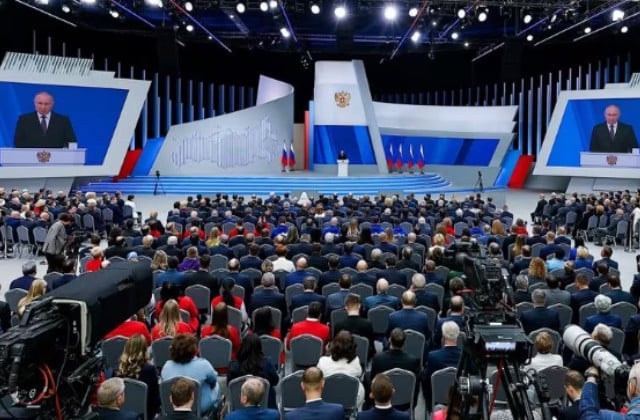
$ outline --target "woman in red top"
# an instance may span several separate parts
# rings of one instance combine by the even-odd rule
[[[177,334],[187,333],[188,334],[193,334],[193,331],[189,325],[181,321],[178,303],[176,300],[170,299],[164,305],[160,314],[158,324],[156,324],[152,330],[151,336],[154,341],[167,336],[173,337]]]
[[[235,286],[235,282],[233,278],[227,276],[222,282],[221,286],[223,291],[221,295],[215,297],[211,302],[211,305],[214,309],[219,302],[223,302],[227,304],[227,306],[231,306],[241,311],[242,315],[242,321],[246,324],[248,317],[243,299],[237,296],[232,295],[232,291]]]
[[[237,353],[241,345],[241,340],[239,331],[228,323],[227,305],[223,301],[215,306],[214,305],[211,324],[203,327],[201,334],[202,338],[209,336],[216,335],[230,340],[232,344],[232,349],[231,360],[237,360]],[[218,373],[227,374],[227,369],[225,368],[217,368]]]
[[[99,247],[95,247],[90,250],[92,259],[88,261],[85,267],[85,272],[93,272],[101,270],[103,267],[103,250]]]
[[[262,307],[255,310],[253,315],[254,319],[253,331],[249,331],[259,336],[266,335],[282,340],[282,335],[279,327],[274,324],[272,313],[269,307]],[[285,354],[283,350],[280,355],[280,364],[285,363]]]
[[[175,300],[178,304],[179,308],[189,312],[190,316],[189,325],[193,333],[199,331],[199,312],[193,300],[187,296],[179,296],[179,289],[172,284],[165,281],[160,292],[160,301],[156,303],[155,314],[156,319],[159,319],[165,303],[166,302],[171,299]]]

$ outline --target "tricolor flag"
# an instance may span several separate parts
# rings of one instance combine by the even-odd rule
[[[414,164],[414,157],[412,149],[412,144],[410,144],[409,151],[409,158],[407,164],[408,168],[411,170]]]
[[[288,159],[287,152],[286,143],[283,143],[283,146],[281,159],[281,163],[284,169],[287,165]]]
[[[288,163],[289,167],[293,169],[293,166],[294,168],[296,162],[295,159],[295,155],[294,151],[293,144],[290,144],[290,149],[288,157]]]
[[[418,161],[417,164],[421,171],[424,166],[424,158],[425,160],[424,154],[423,145],[420,145]]]
[[[394,165],[394,155],[393,146],[391,142],[389,144],[389,152],[387,155],[387,164],[390,170],[392,170]]]
[[[401,170],[403,165],[402,146],[402,144],[401,143],[398,147],[398,153],[396,157],[396,163],[397,167]]]

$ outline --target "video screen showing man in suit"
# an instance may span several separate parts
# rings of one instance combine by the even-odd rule
[[[590,152],[613,153],[631,153],[633,148],[638,148],[637,140],[632,126],[623,122],[619,121],[621,113],[618,105],[609,105],[605,110],[605,122],[597,124],[593,128],[590,143]]]
[[[19,116],[16,126],[14,137],[14,147],[19,148],[61,148],[68,147],[69,143],[76,142],[76,137],[70,119],[66,116],[52,111],[55,103],[53,96],[46,92],[39,92],[34,98],[35,111]]]

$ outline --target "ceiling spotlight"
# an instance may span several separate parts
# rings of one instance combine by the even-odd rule
[[[269,8],[269,5],[267,1],[261,1],[259,7],[262,12],[267,12]]]
[[[555,23],[558,17],[557,14],[553,14],[550,18],[550,22],[553,23]]]
[[[317,3],[312,3],[310,7],[311,13],[315,15],[319,14],[321,10],[319,4]]]
[[[192,12],[194,8],[193,5],[193,3],[189,1],[188,1],[184,3],[184,7],[187,12]]]
[[[418,13],[418,9],[417,7],[413,7],[409,9],[408,13],[410,17],[416,17]]]
[[[591,27],[588,26],[584,28],[584,32],[585,34],[589,34],[591,31]]]
[[[612,21],[620,21],[624,19],[625,13],[625,12],[619,9],[614,9],[611,14],[611,17]]]
[[[47,5],[49,4],[49,0],[36,0],[37,3],[43,5]]]
[[[241,1],[236,4],[236,11],[241,14],[246,12],[246,6],[244,2]]]
[[[437,20],[436,21],[435,19],[431,21],[431,25],[432,27],[436,27],[438,23]]]
[[[62,12],[65,13],[70,13],[71,11],[71,9],[69,5],[65,4],[64,3],[61,7]]]
[[[530,13],[526,13],[523,18],[523,22],[526,24],[529,24],[532,20],[533,18],[531,14]]]
[[[346,17],[347,12],[345,7],[343,6],[337,6],[336,8],[335,6],[334,12],[335,16],[339,19],[344,19],[342,18]]]
[[[453,32],[451,35],[451,39],[456,40],[459,38],[459,33],[457,32]]]
[[[389,5],[385,7],[384,12],[384,16],[386,20],[392,21],[396,19],[397,17],[397,9],[394,5]]]
[[[154,7],[163,7],[163,5],[162,0],[146,0],[147,4]]]
[[[621,27],[620,30],[621,33],[625,34],[627,33],[629,29],[628,26],[625,25]]]
[[[274,9],[278,7],[278,1],[276,0],[270,0],[269,3],[269,8]]]
[[[291,35],[290,31],[285,27],[282,27],[280,30],[280,32],[283,38],[289,38]]]
[[[96,0],[81,0],[81,3],[88,5],[92,5],[96,4]],[[42,3],[48,3],[48,0],[45,2]]]
[[[478,13],[478,21],[480,22],[484,22],[487,20],[488,16],[488,14],[486,10],[484,10]]]
[[[459,8],[457,12],[457,15],[459,19],[464,19],[466,15],[466,10],[463,8]]]
[[[110,15],[115,19],[119,18],[120,16],[118,10],[114,9],[110,9],[109,12]]]
[[[530,35],[527,35],[526,40],[529,42],[533,41],[534,38],[532,34],[528,34]]]
[[[193,32],[194,30],[194,26],[191,24],[187,24],[185,28],[188,32]]]
[[[416,31],[412,34],[411,39],[414,43],[418,43],[419,42],[421,37],[421,33],[418,31]]]
[[[467,41],[465,41],[463,45],[464,45],[465,48],[468,48],[470,45],[471,44]]]

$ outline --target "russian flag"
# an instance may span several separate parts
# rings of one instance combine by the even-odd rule
[[[408,168],[410,169],[413,167],[414,163],[414,157],[412,149],[412,144],[410,144],[409,151],[409,158],[407,164]]]
[[[401,143],[398,147],[398,154],[396,157],[396,164],[399,169],[402,169],[403,163],[402,149],[402,145]]]
[[[389,144],[389,150],[387,156],[387,164],[390,169],[392,169],[394,165],[394,155],[393,146],[391,142]]]
[[[281,162],[282,166],[285,167],[287,166],[288,159],[287,152],[286,143],[283,143],[283,147],[282,151]]]
[[[288,163],[289,167],[293,168],[294,167],[296,163],[295,159],[295,155],[294,151],[293,144],[290,144],[290,149],[288,159]]]
[[[418,162],[417,163],[418,166],[421,170],[424,166],[424,154],[423,145],[420,145]]]

